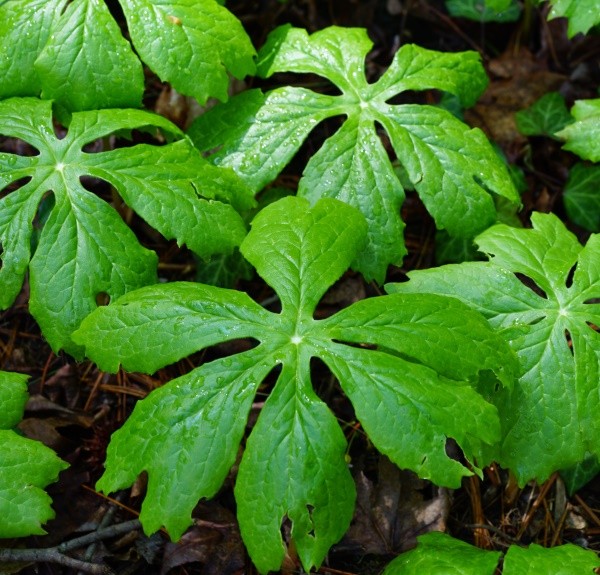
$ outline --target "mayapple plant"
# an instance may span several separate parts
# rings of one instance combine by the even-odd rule
[[[486,88],[487,77],[476,52],[442,53],[407,44],[400,48],[387,71],[374,83],[368,83],[365,74],[365,58],[373,44],[363,29],[331,27],[309,35],[305,30],[283,26],[273,31],[258,54],[258,74],[266,78],[278,72],[311,73],[329,80],[342,95],[321,94],[302,87],[284,86],[265,93],[257,89],[244,92],[198,117],[188,131],[197,148],[207,152],[214,163],[233,168],[256,193],[274,179],[290,161],[317,124],[329,118],[345,116],[343,124],[309,160],[299,184],[298,195],[315,203],[320,197],[333,197],[358,208],[367,220],[368,240],[351,265],[368,279],[383,282],[389,264],[400,264],[406,252],[400,208],[404,200],[404,190],[381,139],[381,126],[409,180],[440,228],[445,228],[450,234],[470,238],[497,220],[493,194],[503,197],[518,205],[520,201],[506,166],[479,129],[472,129],[442,108],[428,105],[390,103],[393,98],[405,91],[435,89],[455,94],[466,107],[472,105]]]
[[[498,414],[476,390],[483,380],[511,386],[516,361],[507,343],[494,334],[483,317],[455,299],[429,295],[390,295],[362,300],[328,318],[318,321],[312,316],[323,294],[348,267],[366,241],[367,225],[359,211],[334,199],[321,199],[312,208],[305,199],[290,196],[268,206],[256,216],[240,251],[281,299],[281,313],[267,311],[242,292],[199,284],[179,282],[138,289],[91,313],[72,337],[103,370],[116,371],[120,365],[127,370],[150,372],[208,346],[233,339],[252,338],[260,342],[250,350],[211,361],[157,389],[138,404],[124,426],[114,434],[108,449],[106,471],[96,486],[107,493],[131,485],[142,471],[148,472],[148,487],[140,518],[148,534],[163,526],[177,540],[191,522],[191,512],[200,498],[214,496],[236,459],[255,393],[270,373],[276,374],[276,382],[248,438],[237,475],[235,491],[241,534],[254,562],[261,573],[279,569],[285,554],[280,527],[287,518],[291,523],[291,537],[305,570],[320,564],[331,545],[340,539],[348,528],[354,509],[355,489],[345,456],[347,444],[336,419],[311,386],[310,358],[318,357],[327,365],[354,406],[357,417],[374,445],[395,463],[441,485],[457,487],[463,476],[479,472],[484,444],[493,445],[499,438]],[[455,440],[465,456],[461,463],[445,453],[448,438]]]
[[[0,4],[0,97],[23,96],[41,96],[45,99],[54,99],[64,110],[77,111],[104,108],[137,108],[141,106],[144,89],[144,74],[142,62],[181,93],[192,96],[203,103],[211,96],[226,101],[228,96],[229,74],[240,79],[255,72],[254,49],[239,20],[215,0],[118,0],[128,27],[131,43],[125,39],[105,2],[101,0],[3,0]]]

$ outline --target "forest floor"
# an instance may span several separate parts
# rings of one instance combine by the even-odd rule
[[[230,0],[227,5],[242,21],[257,47],[277,24],[289,23],[313,31],[332,25],[366,27],[375,45],[366,65],[372,79],[381,74],[400,45],[410,42],[441,51],[477,50],[481,55],[491,81],[487,92],[466,115],[466,122],[481,127],[501,148],[509,162],[522,170],[526,185],[520,217],[525,225],[532,210],[557,213],[583,243],[589,234],[567,219],[561,196],[573,156],[561,150],[560,143],[548,138],[526,138],[517,131],[513,115],[550,91],[560,91],[570,106],[575,99],[598,97],[600,82],[600,37],[591,34],[568,39],[565,20],[546,21],[547,6],[532,11],[515,23],[484,23],[449,17],[443,1],[395,0]],[[531,483],[519,489],[508,472],[496,467],[486,468],[483,480],[467,477],[460,489],[453,491],[437,487],[393,466],[372,447],[354,422],[347,400],[333,397],[330,406],[346,422],[358,495],[356,514],[350,531],[331,551],[318,573],[330,575],[377,575],[396,554],[414,546],[416,536],[431,530],[443,530],[486,549],[504,549],[513,542],[555,545],[570,541],[600,551],[600,477],[569,497],[558,473],[542,484]],[[135,402],[166,382],[187,372],[204,358],[198,354],[149,376],[132,373],[105,374],[89,362],[77,362],[67,355],[50,351],[28,311],[27,284],[14,306],[0,314],[0,369],[30,375],[30,399],[21,429],[27,436],[43,441],[71,465],[49,489],[57,517],[46,525],[48,535],[15,541],[13,545],[33,549],[50,547],[96,530],[136,519],[144,493],[143,477],[130,489],[108,497],[93,489],[102,472],[108,438],[130,414]],[[194,513],[195,525],[174,545],[162,531],[148,538],[136,529],[78,550],[74,555],[108,565],[117,573],[236,575],[256,573],[245,552],[236,522],[232,472],[216,498],[199,504]],[[416,196],[409,194],[403,209],[409,253],[402,268],[390,269],[389,281],[398,280],[409,270],[436,266],[435,226]],[[164,280],[194,280],[201,265],[190,252],[164,239],[129,212],[132,226],[143,243],[160,255],[159,276]],[[348,273],[332,288],[321,304],[323,313],[330,313],[366,296],[378,293],[377,286],[366,284],[358,274]],[[191,113],[186,99],[169,98],[168,87],[151,78],[145,102],[185,126]],[[293,189],[309,156],[320,146],[325,134],[317,130],[275,184]],[[0,566],[0,572],[51,575],[79,573],[77,569],[41,560],[25,566]],[[255,278],[237,284],[259,302],[270,296],[263,283]],[[303,573],[295,556],[288,556],[282,574]],[[249,80],[242,87],[270,85],[264,81]],[[324,381],[330,376],[317,365],[315,372]],[[426,93],[415,96],[423,101],[435,96]]]

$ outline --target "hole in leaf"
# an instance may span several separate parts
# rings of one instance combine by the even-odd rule
[[[568,289],[572,286],[574,275],[577,267],[577,263],[575,263],[571,268],[568,273],[566,278],[565,285]]]
[[[564,331],[564,335],[569,349],[572,355],[573,355],[573,351],[571,335],[569,331],[566,328]]]
[[[545,316],[540,316],[530,321],[528,325],[535,325],[539,323],[545,319]]]
[[[97,305],[100,306],[105,306],[109,304],[110,302],[110,295],[106,292],[103,291],[96,294],[95,300]]]
[[[447,456],[452,459],[459,462],[466,467],[469,467],[469,464],[465,456],[463,451],[457,442],[453,438],[449,437],[450,438],[446,438],[445,445],[445,451]]]
[[[589,321],[587,321],[586,324],[595,332],[600,332],[600,327],[597,325],[596,325]]]
[[[309,515],[310,521],[313,527],[308,533],[309,536],[314,537],[315,537],[314,524],[313,516],[314,506],[306,503],[306,507]]]
[[[112,201],[111,188],[110,184],[103,180],[89,176],[80,176],[79,180],[82,187],[89,192],[93,193],[101,197],[110,203]]]
[[[582,303],[587,304],[596,304],[600,303],[600,298],[592,298],[587,300],[586,300]]]
[[[517,272],[515,275],[521,282],[524,285],[539,296],[545,299],[548,299],[546,292],[532,279],[525,275]]]
[[[281,535],[283,539],[286,543],[290,541],[291,537],[291,533],[292,523],[287,514],[285,514],[282,520],[280,530]]]
[[[3,152],[16,155],[28,157],[37,156],[40,154],[39,150],[24,140],[14,137],[8,138],[0,137],[0,152]]]
[[[1,189],[2,184],[2,180],[0,178],[0,199],[1,199],[10,193],[15,191],[23,187],[31,181],[32,177],[31,176],[27,176],[14,181],[13,181],[7,185],[4,189]]]

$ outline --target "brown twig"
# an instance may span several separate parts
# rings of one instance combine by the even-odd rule
[[[104,528],[60,544],[54,547],[41,549],[0,549],[0,563],[13,563],[46,562],[58,564],[96,575],[108,575],[112,573],[111,569],[106,566],[76,559],[64,554],[69,551],[83,547],[102,540],[109,539],[130,531],[140,529],[141,525],[137,518],[120,524]]]

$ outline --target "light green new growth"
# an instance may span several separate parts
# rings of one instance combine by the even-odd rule
[[[511,394],[502,392],[492,397],[500,414],[503,438],[494,459],[515,473],[521,486],[531,479],[543,481],[554,471],[567,468],[581,461],[587,452],[600,457],[600,387],[600,335],[593,326],[600,326],[600,235],[592,235],[584,248],[555,215],[534,213],[532,217],[533,229],[517,229],[502,225],[494,226],[476,238],[479,249],[490,256],[490,262],[472,262],[409,273],[410,282],[386,286],[390,293],[435,293],[456,297],[482,313],[518,354],[521,366],[520,379]]]
[[[66,463],[59,459],[53,451],[39,442],[25,438],[12,430],[22,418],[27,398],[27,376],[15,373],[0,371],[0,454],[0,518],[0,539],[26,536],[45,533],[42,524],[54,517],[50,498],[44,489],[49,483],[56,481],[59,472],[67,467]]]
[[[0,98],[16,96],[43,96],[72,111],[116,107],[141,107],[144,87],[143,66],[102,0],[74,0],[67,4],[67,0],[6,0],[0,4],[0,78]],[[133,44],[142,61],[160,77],[182,93],[193,96],[202,103],[212,96],[224,101],[228,98],[229,72],[238,79],[255,72],[254,49],[239,20],[213,0],[120,0]]]
[[[240,250],[281,299],[282,313],[270,313],[241,292],[199,284],[173,283],[139,289],[92,313],[72,337],[103,370],[116,371],[121,364],[127,370],[151,372],[205,347],[233,339],[252,338],[260,343],[250,350],[207,363],[164,386],[136,405],[134,413],[110,441],[105,472],[97,487],[107,492],[131,485],[142,471],[148,472],[148,490],[140,517],[148,534],[164,526],[176,540],[191,523],[191,512],[200,498],[214,496],[236,458],[254,396],[268,374],[276,376],[276,382],[247,441],[235,488],[241,534],[252,558],[261,573],[279,569],[285,553],[280,529],[285,518],[291,520],[293,544],[306,570],[320,564],[328,550],[347,530],[353,513],[355,489],[344,455],[348,446],[335,418],[311,386],[310,359],[317,356],[329,367],[352,402],[362,426],[374,444],[394,462],[442,485],[457,486],[471,471],[445,454],[448,437],[455,439],[475,472],[483,444],[494,444],[498,436],[497,413],[474,389],[479,372],[495,373],[504,384],[512,384],[515,361],[507,345],[493,333],[483,318],[456,300],[428,295],[385,296],[361,301],[324,320],[315,320],[312,315],[323,294],[346,270],[366,241],[365,221],[355,209],[334,199],[322,199],[311,208],[305,198],[287,197],[261,210]]]
[[[600,162],[600,99],[595,99],[591,100],[582,100],[576,101],[570,112],[576,121],[555,134],[558,137],[566,140],[566,144],[562,147],[576,154],[585,160],[589,160],[595,162]]]
[[[550,0],[551,8],[548,18],[551,19],[559,17],[565,17],[569,19],[568,28],[568,33],[569,37],[573,37],[576,33],[586,33],[594,26],[600,24],[600,0]]]
[[[373,45],[365,30],[333,27],[309,35],[303,30],[284,26],[274,30],[259,53],[258,72],[265,78],[277,72],[313,73],[327,79],[343,93],[338,96],[325,95],[303,88],[287,86],[264,94],[258,90],[247,91],[198,118],[189,130],[194,143],[203,151],[217,151],[211,156],[214,163],[232,167],[257,191],[273,180],[290,161],[314,127],[329,117],[346,116],[342,126],[309,161],[299,184],[299,195],[315,203],[320,197],[334,197],[358,208],[367,219],[369,241],[351,265],[369,278],[382,283],[389,263],[400,264],[406,252],[400,209],[404,199],[404,192],[380,137],[382,127],[408,177],[440,228],[445,228],[453,235],[471,237],[496,221],[496,212],[490,191],[520,203],[505,166],[480,130],[470,128],[443,109],[433,106],[389,103],[395,96],[407,90],[437,89],[457,95],[465,106],[472,105],[485,88],[488,80],[476,52],[444,53],[427,50],[414,45],[405,45],[396,54],[389,68],[376,83],[368,84],[365,74],[365,57]]]
[[[488,551],[480,549],[440,532],[430,532],[419,537],[416,548],[399,556],[390,563],[382,575],[492,575],[496,572],[501,553],[497,551]],[[512,545],[504,556],[502,575],[580,575],[586,573],[592,574],[595,568],[600,566],[600,560],[594,552],[571,544],[567,544],[552,548],[543,548],[535,543],[526,548]]]
[[[70,334],[87,314],[97,307],[96,297],[104,292],[114,299],[129,290],[156,282],[156,255],[143,247],[113,208],[82,185],[81,177],[92,176],[113,185],[125,202],[167,238],[175,238],[203,257],[232,250],[246,234],[244,222],[232,206],[219,200],[230,201],[240,208],[248,207],[253,200],[234,174],[216,168],[202,159],[178,128],[160,116],[137,110],[106,110],[74,113],[66,134],[61,140],[55,135],[50,102],[29,98],[14,98],[0,102],[0,135],[24,140],[38,152],[30,157],[0,152],[0,190],[16,182],[23,184],[0,200],[0,244],[2,248],[0,274],[0,309],[10,307],[19,292],[27,269],[30,273],[30,310],[54,350],[63,349],[78,357],[82,349],[73,344]],[[161,129],[179,140],[160,147],[144,144],[98,153],[83,151],[86,145],[119,131],[147,128]],[[31,258],[31,243],[34,227],[43,226],[35,252]],[[36,216],[41,202],[50,213],[46,222],[38,221]]]

